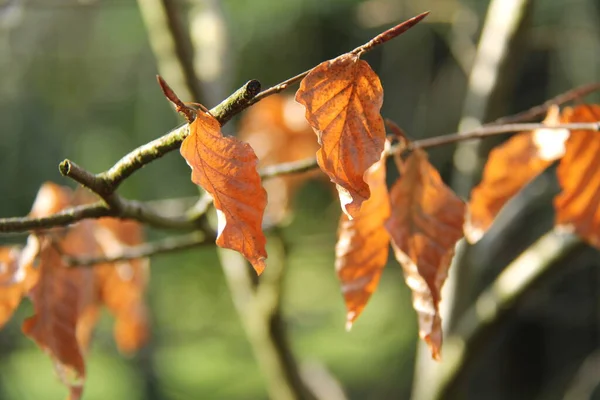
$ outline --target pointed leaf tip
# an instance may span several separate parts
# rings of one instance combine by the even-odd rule
[[[354,319],[356,318],[355,313],[353,312],[348,312],[347,315],[347,320],[345,326],[345,330],[348,332],[350,332],[353,326]]]
[[[376,289],[382,272],[388,257],[390,239],[384,224],[390,215],[390,205],[386,182],[385,157],[383,157],[365,173],[365,179],[371,188],[371,197],[364,203],[357,217],[351,220],[343,213],[341,217],[338,230],[338,240],[336,246],[336,272],[339,279],[347,310],[347,330],[362,312],[371,296]]]

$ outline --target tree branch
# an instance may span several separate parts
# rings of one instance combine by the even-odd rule
[[[411,142],[407,148],[398,144],[391,146],[385,156],[390,156],[401,153],[406,150],[409,151],[416,149],[426,149],[453,143],[477,139],[510,133],[543,129],[559,130],[563,129],[574,130],[583,130],[600,131],[600,121],[589,123],[574,123],[549,126],[542,123],[529,123],[498,125],[494,123],[487,125],[462,133],[456,133],[418,140]],[[291,174],[306,172],[318,167],[316,158],[307,158],[307,159],[279,164],[265,167],[260,170],[261,179],[269,179],[277,176]]]
[[[432,394],[431,399],[442,399],[447,398],[465,370],[465,366],[477,352],[479,346],[502,318],[505,312],[510,309],[528,293],[532,287],[538,283],[567,257],[576,253],[587,245],[581,239],[573,234],[554,229],[540,238],[504,269],[492,284],[482,292],[470,308],[458,319],[455,332],[445,340],[444,353],[444,361],[440,366],[440,374],[439,379],[433,382],[428,380]]]
[[[75,267],[93,266],[99,264],[120,262],[179,251],[214,243],[214,235],[208,235],[198,231],[190,234],[174,237],[170,237],[154,242],[144,244],[128,248],[119,254],[111,256],[89,257],[74,257],[68,254],[62,254],[68,266]]]

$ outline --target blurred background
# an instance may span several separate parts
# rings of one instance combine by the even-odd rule
[[[413,139],[446,134],[529,108],[573,87],[600,81],[600,3],[596,0],[364,0],[165,0],[0,0],[0,170],[0,217],[27,215],[39,186],[46,181],[72,185],[58,173],[57,163],[67,157],[94,173],[105,170],[128,151],[166,133],[182,122],[160,92],[154,76],[160,71],[182,99],[214,106],[249,79],[258,79],[266,88],[360,45],[383,30],[428,9],[432,14],[414,29],[364,56],[382,80],[385,91],[383,115],[396,121]],[[569,399],[600,399],[600,262],[598,252],[580,244],[559,257],[544,276],[479,335],[457,371],[437,395],[427,391],[441,381],[436,369],[420,357],[415,313],[399,266],[391,260],[375,294],[349,334],[344,331],[345,309],[333,265],[339,207],[331,188],[322,178],[299,182],[281,232],[287,248],[282,312],[292,348],[303,371],[329,387],[330,399]],[[231,298],[214,248],[203,248],[153,258],[148,299],[153,321],[152,341],[134,357],[120,356],[113,342],[110,317],[102,317],[88,361],[88,379],[83,399],[266,399],[267,390]],[[553,227],[552,197],[558,189],[552,168],[534,181],[508,206],[490,232],[474,247],[461,246],[444,305],[450,334],[477,297],[512,260]],[[50,359],[20,333],[20,323],[33,310],[26,300],[12,320],[0,333],[0,399],[62,399],[67,391],[55,378]],[[151,164],[126,181],[120,190],[124,197],[151,200],[197,196],[186,162],[175,152]],[[447,183],[465,198],[479,179],[485,155],[501,138],[484,142],[436,148],[429,155]],[[199,81],[189,83],[167,53],[170,32],[161,30],[161,14],[174,13],[189,36],[188,47],[180,49],[178,58],[190,61]],[[242,115],[224,128],[234,135],[248,122]],[[23,243],[25,235],[0,236],[0,244]],[[166,232],[148,230],[150,239],[164,237]],[[598,94],[589,96],[589,101],[600,102]]]

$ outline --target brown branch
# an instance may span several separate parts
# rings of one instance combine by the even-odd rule
[[[492,122],[492,124],[500,125],[501,124],[512,124],[512,123],[528,121],[545,115],[550,107],[554,105],[559,105],[576,100],[581,99],[590,94],[600,90],[600,83],[593,83],[580,86],[558,95],[553,98],[548,100],[542,104],[531,108],[525,111],[509,116],[500,118]]]
[[[370,51],[377,46],[382,44],[400,35],[415,25],[427,16],[430,12],[424,12],[391,28],[375,37],[368,42],[351,51],[351,53],[360,55],[361,54]],[[290,86],[300,81],[314,69],[313,67],[266,90],[260,93],[247,103],[247,108],[248,107],[271,95],[278,93],[286,89]]]
[[[190,234],[174,237],[170,237],[154,242],[147,243],[140,245],[128,248],[121,253],[116,255],[93,257],[75,257],[61,252],[65,261],[68,266],[73,267],[93,266],[98,264],[113,263],[125,261],[174,252],[214,243],[214,236],[204,234],[203,232],[195,232]]]
[[[60,226],[65,226],[84,219],[105,217],[109,216],[113,216],[113,212],[102,202],[99,202],[88,205],[78,206],[66,209],[46,217],[40,218],[22,217],[0,218],[0,233],[6,233],[23,232],[31,230],[44,229]]]
[[[406,150],[433,148],[439,146],[458,142],[483,138],[503,134],[541,129],[545,129],[560,130],[558,129],[600,131],[600,121],[591,123],[574,123],[549,126],[542,123],[530,123],[499,125],[485,125],[470,131],[445,135],[413,141],[408,146],[397,144],[391,147],[387,152],[387,156],[398,154]],[[307,172],[319,166],[315,158],[308,158],[302,160],[278,164],[262,168],[260,174],[262,179],[269,179],[277,176],[291,174]]]
[[[572,123],[549,126],[542,123],[528,123],[497,125],[494,123],[490,125],[485,125],[476,129],[462,133],[456,133],[414,141],[409,148],[429,148],[468,140],[479,139],[502,134],[517,132],[539,130],[537,129],[568,130],[583,130],[600,131],[600,121],[592,123]]]
[[[200,84],[195,71],[193,58],[194,58],[192,42],[189,34],[182,20],[177,8],[177,2],[170,0],[160,0],[162,5],[167,25],[173,39],[175,53],[182,70],[187,88],[190,90],[193,100],[197,101],[201,101],[201,95]]]

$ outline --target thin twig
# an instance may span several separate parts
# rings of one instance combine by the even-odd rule
[[[502,125],[487,125],[462,133],[456,133],[418,140],[411,142],[408,146],[398,144],[391,146],[386,155],[391,156],[407,150],[431,148],[448,144],[464,141],[477,139],[510,133],[542,129],[563,130],[583,130],[600,131],[600,121],[589,123],[574,123],[549,126],[542,123],[529,123]],[[308,158],[302,160],[278,164],[262,168],[260,174],[262,179],[269,179],[274,177],[283,175],[307,172],[318,166],[316,158]]]
[[[559,105],[576,100],[581,99],[590,94],[600,90],[600,83],[593,83],[591,84],[587,84],[580,86],[558,95],[553,98],[548,100],[542,104],[531,108],[528,110],[509,116],[500,118],[492,122],[492,124],[500,125],[501,124],[509,124],[517,122],[522,122],[532,120],[540,117],[546,114],[549,108],[554,105]]]
[[[63,257],[69,267],[77,267],[92,266],[100,264],[120,262],[179,251],[214,243],[214,236],[207,235],[202,232],[196,232],[176,237],[170,237],[154,242],[147,243],[140,245],[128,248],[119,254],[110,256],[88,257],[75,257],[63,253]]]
[[[542,123],[526,123],[499,125],[485,125],[467,132],[461,133],[457,133],[435,137],[414,141],[411,148],[430,148],[462,141],[484,138],[497,135],[516,132],[539,130],[540,129],[563,130],[581,130],[600,131],[600,122],[593,122],[591,123],[572,123],[549,126]]]
[[[185,80],[185,85],[190,91],[193,100],[197,101],[201,101],[201,95],[200,84],[194,68],[194,61],[193,48],[190,36],[181,18],[177,8],[177,3],[172,0],[160,0],[168,28],[173,39],[175,53],[182,70]]]
[[[358,55],[370,51],[374,48],[400,35],[415,25],[427,16],[430,12],[424,12],[391,28],[375,37],[368,42],[351,51],[351,53],[358,54]],[[315,67],[313,67],[268,89],[260,93],[247,103],[247,108],[248,107],[271,95],[281,92],[290,86],[300,81],[310,73]]]
[[[54,227],[68,225],[84,219],[93,218],[100,218],[110,216],[114,213],[102,202],[98,202],[92,204],[80,206],[72,207],[43,218],[19,217],[4,218],[0,219],[0,233],[9,233],[22,232],[40,229],[48,229]]]

